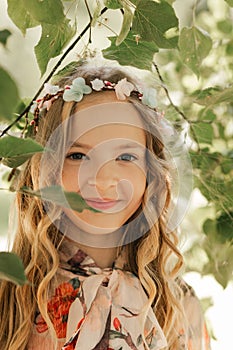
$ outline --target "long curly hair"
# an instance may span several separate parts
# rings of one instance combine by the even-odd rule
[[[170,176],[170,170],[166,159],[164,147],[158,128],[156,112],[142,104],[136,97],[129,97],[128,101],[133,104],[139,113],[146,128],[146,147],[156,158],[156,162],[148,156],[147,163],[147,184],[142,203],[138,211],[143,213],[142,225],[148,224],[147,232],[135,240],[133,240],[125,246],[128,267],[139,279],[149,299],[148,306],[152,306],[156,316],[164,332],[168,342],[167,350],[178,350],[178,331],[184,327],[184,313],[182,307],[182,291],[177,280],[183,264],[183,258],[177,247],[178,239],[175,232],[169,232],[167,225],[167,214],[171,199]],[[31,334],[36,311],[39,311],[47,323],[51,333],[55,336],[52,324],[47,312],[48,291],[59,265],[59,246],[62,240],[60,232],[47,215],[40,199],[17,192],[16,197],[17,219],[17,229],[12,250],[22,258],[29,283],[22,286],[17,286],[9,282],[2,281],[0,285],[0,348],[7,350],[26,350]],[[137,87],[138,81],[122,69],[104,66],[98,67],[83,64],[58,81],[60,86],[64,86],[80,75],[84,77],[87,85],[96,77],[103,80],[108,80],[114,83],[125,77]],[[76,107],[76,102],[66,102],[60,97],[52,105],[45,118],[41,119],[36,139],[44,146],[53,132],[66,118],[72,114]],[[22,170],[18,182],[18,188],[25,186],[35,189],[39,189],[40,164],[41,154],[35,154],[27,163]],[[162,204],[162,209],[158,214],[158,207]],[[137,230],[142,230],[139,223]],[[139,214],[135,213],[135,217]]]

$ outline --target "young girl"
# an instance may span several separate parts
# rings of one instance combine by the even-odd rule
[[[21,193],[17,193],[17,230],[12,250],[22,258],[29,283],[21,287],[2,281],[0,288],[0,348],[5,350],[46,349],[114,350],[137,349],[202,350],[210,348],[199,303],[192,290],[179,276],[184,261],[177,247],[177,235],[169,226],[171,215],[171,172],[164,145],[167,135],[167,127],[162,117],[156,110],[155,90],[143,85],[118,68],[96,67],[84,64],[54,85],[46,85],[46,94],[35,104],[33,125],[36,132],[36,140],[47,148],[43,154],[34,155],[22,171],[18,184],[19,188],[26,186],[34,190],[49,186],[61,186],[65,191],[78,193],[87,205],[81,212],[70,207],[64,191],[64,205],[57,205],[53,202],[38,198]]]

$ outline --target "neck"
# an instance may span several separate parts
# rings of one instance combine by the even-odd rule
[[[111,268],[117,256],[117,247],[105,248],[99,248],[87,246],[82,244],[78,243],[79,248],[83,250],[87,255],[91,257],[100,268],[106,268],[110,267]]]

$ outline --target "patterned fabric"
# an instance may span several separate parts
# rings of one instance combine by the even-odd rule
[[[49,334],[47,325],[40,314],[36,315],[34,331],[29,344],[28,349],[40,350],[44,349],[49,350],[126,350],[130,349],[139,350],[149,349],[156,350],[165,348],[167,344],[164,334],[151,307],[145,308],[148,299],[137,277],[126,269],[123,253],[118,257],[112,268],[100,269],[94,261],[69,240],[65,239],[62,244],[60,255],[61,264],[55,281],[52,287],[48,304],[48,312],[54,327],[58,341],[56,346]],[[189,340],[188,348],[185,345],[186,333],[181,329],[179,334],[180,342],[180,349],[195,350],[209,350],[209,338],[204,325],[198,301],[190,287],[183,285],[185,296],[184,301],[188,319],[191,324],[188,336]]]

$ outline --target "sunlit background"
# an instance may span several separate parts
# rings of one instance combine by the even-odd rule
[[[40,29],[36,28],[28,30],[25,37],[9,19],[7,15],[7,11],[6,0],[1,0],[0,7],[0,30],[7,28],[15,34],[9,40],[9,44],[6,49],[0,46],[0,61],[1,65],[14,75],[13,77],[18,84],[21,97],[33,96],[40,84],[40,75],[32,49],[38,40],[40,35]],[[186,280],[195,290],[200,299],[212,298],[212,305],[207,310],[205,314],[208,326],[212,333],[213,337],[211,341],[213,350],[233,350],[232,334],[233,314],[233,285],[231,284],[224,290],[213,277],[209,276],[201,277],[199,273],[190,272],[185,275]],[[197,190],[192,194],[189,210],[183,223],[181,231],[185,233],[181,235],[181,249],[186,250],[186,242],[193,239],[194,233],[199,231],[206,214],[206,204],[205,200]],[[0,190],[0,250],[7,250],[8,214],[14,195],[6,191]],[[107,28],[100,28],[94,33],[93,47],[98,46],[99,35],[101,31],[105,31]],[[182,0],[176,1],[178,10],[182,12]],[[7,188],[7,183],[1,178],[0,188]],[[110,21],[118,21],[117,16],[114,14]],[[75,51],[74,56],[80,52],[82,44]],[[220,0],[212,0],[219,7]],[[1,167],[0,174],[5,173],[5,169]],[[49,65],[53,67],[53,59]],[[78,26],[83,26],[81,21]],[[86,20],[83,16],[83,24]],[[102,48],[105,43],[101,42]],[[108,41],[105,38],[107,46]],[[201,259],[198,255],[197,259]],[[188,15],[187,12],[184,16]]]

